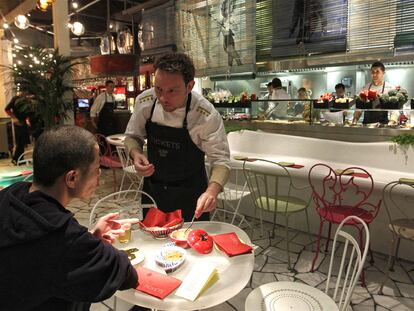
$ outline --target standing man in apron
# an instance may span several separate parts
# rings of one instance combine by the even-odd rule
[[[95,129],[97,129],[97,133],[99,133],[105,136],[108,136],[116,133],[115,124],[114,111],[116,104],[115,99],[113,94],[114,88],[114,82],[111,80],[106,80],[105,85],[106,90],[102,93],[97,96],[92,106],[90,113],[91,118],[91,122]]]
[[[165,212],[181,209],[184,221],[190,221],[194,215],[201,220],[209,220],[209,212],[215,209],[217,196],[229,178],[229,149],[222,119],[212,104],[201,95],[193,91],[195,70],[192,60],[183,53],[169,53],[158,59],[155,63],[155,87],[142,93],[137,97],[134,112],[127,126],[125,144],[128,149],[138,173],[145,177],[143,190],[153,196],[159,208]],[[204,161],[206,155],[212,169],[209,181],[207,178]],[[147,138],[147,151],[148,157],[143,154],[143,143]]]
[[[378,94],[385,94],[394,89],[395,89],[395,86],[389,83],[384,80],[385,70],[385,66],[380,62],[374,62],[371,67],[371,73],[372,81],[366,84],[360,91],[367,90],[376,90]],[[364,111],[363,124],[377,123],[386,124],[388,123],[388,111]],[[359,119],[361,115],[361,111],[355,111],[352,124],[356,124]],[[380,108],[380,103],[378,97],[373,103],[373,109],[377,109]]]

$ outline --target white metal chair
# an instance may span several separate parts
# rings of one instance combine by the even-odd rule
[[[141,188],[143,184],[143,177],[139,175],[138,174],[135,169],[133,162],[128,153],[126,147],[120,146],[116,146],[117,150],[118,156],[122,165],[123,173],[121,184],[119,190],[122,191],[124,186],[125,178],[129,178],[130,184],[127,190],[134,189],[141,189]]]
[[[27,151],[26,151],[20,155],[17,161],[17,166],[28,165],[32,165],[33,163],[33,150],[29,150]]]
[[[398,260],[398,255],[401,238],[408,241],[414,241],[414,218],[407,213],[407,209],[411,208],[414,202],[414,180],[401,178],[399,181],[394,181],[389,183],[383,188],[382,195],[382,203],[386,211],[389,221],[389,228],[392,234],[392,241],[389,255],[388,266],[384,281],[382,283],[380,290],[381,293],[391,271],[394,271],[394,265],[396,260]]]
[[[259,210],[261,226],[261,233],[263,236],[263,222],[262,211],[273,213],[273,229],[270,234],[273,238],[278,214],[284,215],[285,221],[285,233],[286,245],[288,256],[288,267],[291,268],[289,244],[289,217],[294,214],[304,211],[305,212],[308,234],[310,234],[309,221],[307,209],[310,199],[307,202],[299,197],[299,193],[311,188],[309,186],[299,187],[293,184],[292,178],[287,168],[273,161],[262,159],[248,159],[243,162],[243,170],[255,209],[255,216]]]
[[[89,219],[89,229],[92,229],[93,226],[99,218],[111,212],[117,212],[120,210],[128,210],[128,214],[130,215],[130,218],[137,218],[141,220],[143,219],[143,208],[158,207],[155,201],[150,195],[143,191],[139,190],[125,190],[123,191],[118,191],[110,194],[104,197],[97,201],[91,211]],[[150,199],[151,203],[147,204],[142,204],[142,196],[145,196]]]
[[[221,201],[222,207],[220,208],[216,208],[211,217],[211,220],[217,219],[221,220],[225,220],[229,214],[231,218],[230,224],[234,224],[236,220],[239,227],[244,221],[250,228],[251,226],[245,218],[245,216],[239,213],[239,209],[243,198],[247,197],[250,193],[248,189],[246,180],[244,180],[241,167],[232,167],[231,171],[231,175],[230,179],[223,188],[223,191],[219,194],[217,198]],[[210,167],[208,163],[206,165],[207,174],[209,175],[209,171]]]
[[[296,282],[275,282],[262,285],[253,290],[246,299],[245,306],[245,311],[255,311],[259,309],[258,306],[262,306],[261,310],[302,310],[306,309],[319,310],[333,310],[345,311],[349,306],[353,292],[363,268],[367,255],[370,237],[368,227],[363,220],[355,216],[349,216],[340,223],[334,238],[328,274],[324,292],[314,287],[304,284]],[[362,252],[358,241],[350,234],[341,229],[348,221],[353,221],[362,225],[365,231],[366,237],[364,247]],[[340,240],[344,241],[343,247],[337,247]],[[338,252],[343,252],[341,257],[334,255]]]

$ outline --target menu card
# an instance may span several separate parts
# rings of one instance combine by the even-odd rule
[[[139,284],[136,289],[143,292],[158,298],[163,299],[169,295],[173,291],[182,283],[181,280],[175,278],[143,267],[137,267],[138,279]]]
[[[175,294],[178,296],[184,298],[193,302],[200,294],[202,292],[211,286],[218,278],[217,268],[215,264],[206,262],[201,262],[196,264],[185,278]]]

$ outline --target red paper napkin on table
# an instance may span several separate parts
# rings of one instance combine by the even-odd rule
[[[352,173],[351,176],[364,178],[368,178],[370,176],[366,173]]]
[[[142,222],[143,225],[147,227],[170,227],[179,224],[182,220],[182,214],[181,210],[178,210],[171,212],[166,213],[156,208],[150,208],[146,215],[144,220]]]
[[[241,242],[236,233],[232,232],[228,233],[216,235],[212,236],[213,239],[217,246],[230,257],[238,255],[245,254],[251,252],[252,248],[252,247],[248,245]]]
[[[24,170],[20,172],[21,176],[22,174],[23,176],[32,174],[34,172],[31,170]]]
[[[288,167],[292,168],[299,169],[304,167],[304,165],[296,164],[293,165]]]
[[[136,290],[143,292],[160,299],[163,299],[169,295],[173,291],[181,285],[182,281],[171,276],[168,276],[152,270],[148,269],[144,267],[137,267],[138,279],[139,284],[136,288]]]

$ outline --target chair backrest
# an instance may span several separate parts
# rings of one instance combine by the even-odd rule
[[[273,161],[262,159],[251,159],[243,161],[243,172],[247,183],[248,189],[253,200],[255,207],[264,210],[272,212],[281,211],[287,211],[292,202],[291,198],[294,194],[295,189],[299,189],[293,184],[290,173],[285,167]]]
[[[107,167],[118,168],[122,167],[117,152],[114,150],[112,150],[111,146],[107,141],[105,136],[100,134],[95,134],[99,148],[100,164],[103,166]]]
[[[364,265],[369,247],[370,237],[368,226],[366,224],[363,220],[356,216],[348,216],[340,223],[335,234],[330,261],[328,274],[326,284],[325,293],[331,296],[338,306],[340,311],[345,311],[349,305],[355,287],[358,281]],[[365,242],[364,246],[358,244],[357,240],[350,234],[342,230],[343,226],[350,221],[361,225],[359,230],[363,230],[365,234]],[[343,241],[344,244],[340,247],[336,244]],[[337,256],[337,253],[342,253],[340,257]],[[334,281],[333,274],[337,274],[335,279]],[[349,228],[355,228],[352,226],[346,226]],[[330,287],[331,282],[335,285]]]
[[[118,146],[116,147],[120,162],[121,162],[122,166],[125,169],[127,167],[133,166],[133,162],[129,155],[126,147],[122,146]]]
[[[365,169],[358,167],[349,167],[345,169],[335,171],[333,168],[325,164],[316,164],[309,169],[308,180],[312,190],[312,198],[317,209],[328,208],[332,208],[340,206],[359,207],[365,206],[370,212],[376,216],[380,203],[373,205],[368,202],[368,200],[373,191],[374,183],[372,176]]]
[[[411,208],[414,204],[414,184],[413,180],[400,179],[399,181],[393,181],[384,186],[382,193],[382,203],[385,208],[387,215],[389,219],[390,226],[393,228],[392,233],[395,237],[396,234],[401,235],[400,230],[404,230],[404,226],[414,227],[414,218],[407,213],[407,208]],[[395,220],[400,219],[396,224]],[[404,232],[402,235],[405,236]]]
[[[143,191],[139,190],[125,190],[112,193],[104,197],[97,201],[91,211],[89,219],[89,229],[92,229],[93,224],[101,217],[111,212],[116,212],[120,210],[127,210],[131,218],[139,218],[141,221],[143,218],[143,209],[145,208],[158,207],[155,201],[150,195]],[[150,200],[152,203],[142,203],[143,196]]]
[[[26,151],[20,155],[17,161],[17,165],[19,166],[24,165],[32,165],[33,163],[33,150],[30,150]]]

